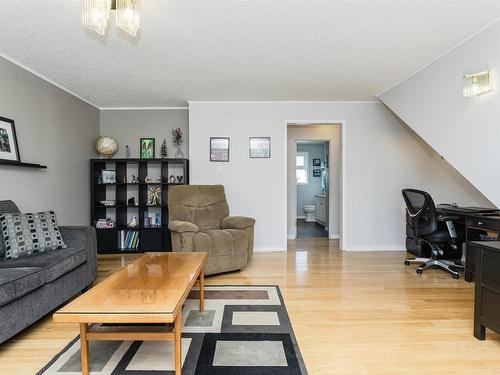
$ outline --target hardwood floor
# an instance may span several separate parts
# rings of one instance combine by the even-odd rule
[[[453,279],[443,272],[435,270],[425,271],[424,275],[416,275],[414,268],[403,266],[404,252],[342,252],[337,249],[337,241],[307,238],[289,242],[289,252],[256,253],[252,264],[244,271],[205,278],[205,284],[279,284],[309,373],[313,374],[500,374],[500,336],[488,331],[486,341],[478,341],[472,335],[473,299],[473,284]],[[48,317],[0,347],[0,374],[34,374],[79,333],[77,324],[54,324]],[[99,259],[99,281],[108,276],[132,260],[134,256],[106,256]]]

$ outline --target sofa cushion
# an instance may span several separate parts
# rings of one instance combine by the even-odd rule
[[[48,252],[41,253],[28,257],[0,261],[0,270],[13,267],[40,267],[42,270],[45,277],[45,283],[49,283],[87,261],[87,250],[81,247],[67,247],[69,248],[55,250]]]
[[[0,203],[0,213],[18,213],[20,212],[18,208],[13,201],[9,200],[1,200]],[[0,259],[4,258],[5,254],[5,248],[2,231],[0,229]]]
[[[4,213],[0,214],[0,225],[3,235],[5,250],[5,259],[10,259],[33,254],[49,250],[60,249],[66,247],[64,243],[56,222],[55,212],[51,211],[46,212],[20,214],[22,213]]]
[[[17,267],[15,268],[8,268],[0,269],[0,306],[4,305],[27,294],[35,289],[44,285],[45,276],[40,267]]]

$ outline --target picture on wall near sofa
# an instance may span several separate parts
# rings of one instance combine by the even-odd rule
[[[210,161],[215,162],[229,162],[229,153],[230,137],[210,137]]]
[[[0,117],[0,160],[20,161],[17,139],[16,137],[14,121],[8,118]]]

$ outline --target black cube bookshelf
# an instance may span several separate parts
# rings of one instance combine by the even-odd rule
[[[171,186],[189,184],[189,160],[176,158],[152,159],[91,159],[91,225],[95,227],[98,220],[108,218],[114,222],[114,228],[96,228],[98,254],[141,253],[147,251],[171,251],[171,236],[168,227],[168,191]],[[160,202],[156,205],[148,205],[148,187],[160,188]],[[103,182],[99,179],[104,170],[114,170],[116,175],[115,182]],[[160,225],[150,224],[146,225],[145,216],[160,214],[161,221]],[[121,238],[130,232],[130,238],[138,237],[138,240],[135,245],[125,246]],[[138,226],[134,228],[128,228],[127,224],[133,216],[137,217]],[[114,205],[104,205],[100,201],[115,201]],[[129,198],[135,198],[135,204],[129,204]],[[132,174],[137,178],[139,182],[132,182]],[[176,177],[176,182],[168,181],[171,176]],[[153,178],[155,182],[146,182],[147,177]],[[177,176],[183,176],[179,183]]]

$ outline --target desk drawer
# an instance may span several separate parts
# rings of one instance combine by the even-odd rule
[[[468,218],[467,219],[467,226],[487,230],[495,231],[499,231],[500,227],[500,221],[494,220],[483,219],[483,218],[470,217]]]
[[[483,248],[483,255],[481,260],[482,270],[482,282],[481,284],[499,292],[500,292],[500,259],[499,254],[488,250],[485,248]]]

